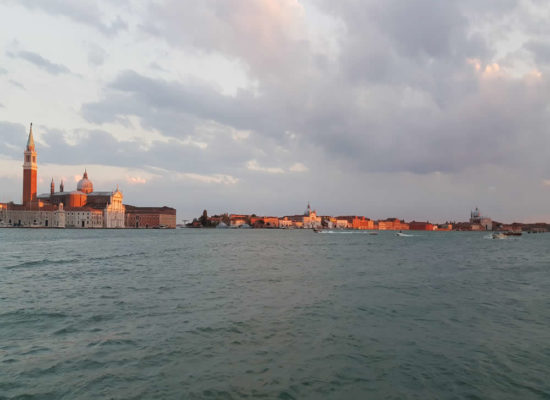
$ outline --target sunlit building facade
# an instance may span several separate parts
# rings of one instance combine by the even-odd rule
[[[123,195],[117,186],[114,191],[96,191],[85,169],[82,177],[77,184],[75,190],[66,191],[64,182],[60,181],[59,190],[55,192],[55,183],[52,178],[49,193],[37,195],[37,156],[31,124],[28,138],[24,153],[22,204],[9,203],[0,205],[0,226],[64,228],[126,228],[126,220],[132,220],[130,227],[166,227],[175,228],[176,210],[168,207],[156,208],[137,207],[129,206],[132,210],[132,215],[126,217],[126,207],[123,203]],[[147,224],[134,223],[139,219],[138,214],[147,214],[147,218],[157,221],[151,225]]]

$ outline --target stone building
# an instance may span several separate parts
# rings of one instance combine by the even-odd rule
[[[59,191],[55,192],[55,183],[52,177],[49,193],[37,195],[37,156],[31,124],[26,147],[24,152],[22,204],[6,203],[0,204],[0,227],[15,226],[21,227],[92,228],[159,227],[176,228],[176,210],[168,207],[141,207],[127,206],[123,204],[123,195],[117,186],[115,191],[95,191],[93,183],[89,178],[86,170],[76,186],[76,190],[65,191],[65,185],[62,180],[59,186]]]
[[[482,216],[478,208],[476,207],[474,211],[471,211],[470,222],[471,230],[483,230],[490,231],[493,229],[492,226],[492,222],[491,218],[486,217]]]
[[[6,203],[0,209],[0,226],[6,226],[62,228],[66,227],[91,228],[123,228],[125,219],[125,207],[122,202],[124,197],[118,188],[112,192],[94,192],[93,183],[89,180],[87,171],[84,172],[83,177],[77,184],[76,190],[67,192],[64,189],[64,182],[60,184],[59,191],[55,193],[55,184],[52,178],[49,193],[37,195],[37,156],[31,124],[26,147],[24,152],[22,204]]]
[[[287,216],[284,217],[279,220],[279,227],[284,228],[288,228],[288,227],[308,229],[318,228],[322,228],[322,217],[317,215],[316,211],[311,209],[309,202],[307,207],[303,214]]]
[[[166,207],[139,207],[128,205],[126,207],[125,223],[128,228],[168,228],[172,229],[176,228],[176,211],[174,208]]]

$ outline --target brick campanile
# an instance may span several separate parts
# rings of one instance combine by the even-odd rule
[[[23,204],[26,205],[36,200],[37,190],[37,169],[36,154],[32,130],[32,124],[31,122],[27,145],[24,153],[23,176]]]

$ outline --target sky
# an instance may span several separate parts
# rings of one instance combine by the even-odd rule
[[[31,121],[38,155],[39,192],[48,192],[51,179],[65,181],[65,190],[73,190],[86,168],[96,190],[113,190],[118,184],[128,205],[176,207],[179,221],[200,215],[205,208],[211,214],[224,212],[288,215],[302,212],[309,201],[320,215],[363,215],[375,219],[391,217],[438,222],[467,220],[473,207],[497,221],[550,222],[550,2],[543,0],[192,0],[118,1],[0,0],[0,202],[21,201],[22,157]]]

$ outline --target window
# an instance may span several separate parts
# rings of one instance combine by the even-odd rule
[[[28,154],[26,157],[26,162],[30,162],[30,157]]]

